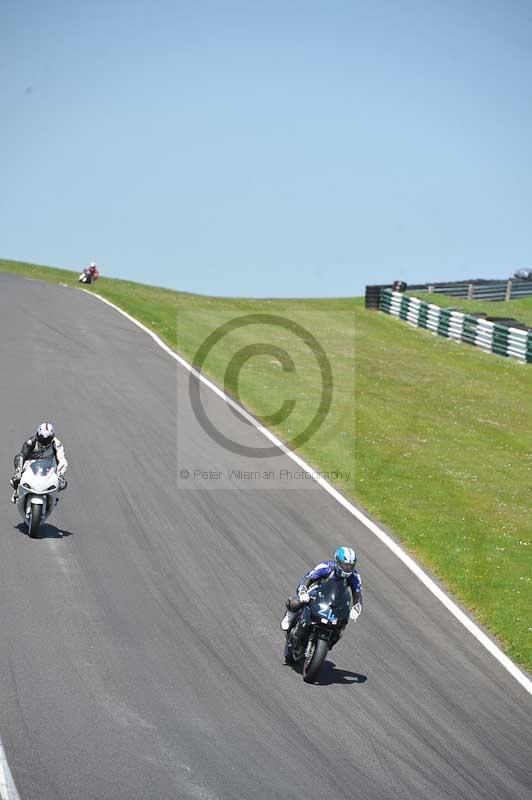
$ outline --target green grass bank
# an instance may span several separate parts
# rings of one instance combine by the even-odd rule
[[[411,327],[391,317],[364,309],[362,299],[314,300],[251,300],[203,297],[102,277],[93,289],[142,321],[190,360],[207,334],[223,322],[240,314],[265,313],[290,316],[320,341],[332,366],[334,389],[330,414],[318,432],[299,451],[319,469],[341,471],[337,484],[391,529],[403,543],[449,587],[500,640],[509,656],[532,671],[532,492],[532,368]],[[283,374],[278,359],[257,352],[242,368],[238,388],[241,400],[261,418],[274,416],[273,428],[288,441],[317,406],[321,385],[320,375],[303,341],[290,339],[292,333],[274,328],[273,343],[288,350],[297,363],[297,374]],[[205,363],[205,371],[234,393],[236,373],[224,375],[230,355],[249,342],[249,330],[242,329],[223,339]],[[459,301],[438,297],[437,303],[532,321],[532,300],[491,303]],[[0,270],[18,273],[28,277],[76,286],[78,273],[0,260]],[[285,422],[274,418],[288,384],[298,403]],[[257,326],[257,337],[272,340],[272,330]]]

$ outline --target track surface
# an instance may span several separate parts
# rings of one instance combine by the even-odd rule
[[[242,466],[242,459],[217,447],[198,426],[188,406],[187,374],[138,329],[108,307],[79,292],[0,274],[0,399],[4,500],[0,507],[0,734],[22,800],[218,799],[355,797],[365,800],[531,798],[530,747],[532,723],[530,698],[381,543],[316,486],[230,488],[175,489],[175,465]],[[284,598],[307,567],[327,556],[338,543],[353,543],[359,551],[366,601],[365,612],[332,653],[317,685],[305,685],[299,675],[281,664],[282,635],[278,626]],[[70,459],[69,486],[40,541],[27,538],[7,497],[12,455],[38,419],[56,419]],[[259,434],[230,413],[225,403],[212,395],[208,399],[209,414],[256,446],[265,446]],[[282,456],[278,462],[293,470],[294,463]]]

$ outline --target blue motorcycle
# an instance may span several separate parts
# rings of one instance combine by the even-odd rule
[[[311,681],[317,674],[322,665],[329,650],[339,641],[348,622],[351,603],[351,594],[344,580],[333,577],[309,588],[309,602],[303,606],[297,619],[287,633],[285,651],[285,663],[294,665],[302,662],[302,675],[305,682]]]

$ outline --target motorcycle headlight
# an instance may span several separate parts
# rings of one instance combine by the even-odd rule
[[[30,490],[31,487],[26,483],[23,483],[22,485],[24,489]]]

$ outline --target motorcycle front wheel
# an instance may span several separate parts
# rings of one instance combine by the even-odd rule
[[[311,681],[318,672],[324,661],[328,651],[328,644],[326,640],[318,638],[315,643],[313,648],[308,658],[305,658],[303,669],[303,680],[307,682]]]
[[[41,521],[42,511],[42,505],[32,504],[30,513],[27,524],[30,537],[33,538],[38,538],[38,534]]]

